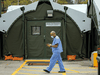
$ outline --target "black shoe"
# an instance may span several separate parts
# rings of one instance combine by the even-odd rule
[[[58,73],[65,73],[67,71],[58,71]]]
[[[51,72],[45,69],[43,69],[45,72],[49,73]]]

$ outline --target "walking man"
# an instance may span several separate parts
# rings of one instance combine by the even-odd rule
[[[60,38],[56,35],[55,31],[51,31],[50,33],[52,39],[53,37],[53,41],[52,44],[47,44],[47,46],[52,48],[52,52],[53,54],[50,59],[49,67],[46,68],[48,69],[43,69],[45,72],[50,73],[50,72],[54,66],[57,60],[58,60],[59,68],[60,66],[60,71],[58,71],[58,73],[62,73],[66,72],[63,65],[62,59],[60,53],[63,52],[62,46]]]

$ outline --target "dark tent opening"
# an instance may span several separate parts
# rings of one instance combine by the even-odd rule
[[[2,59],[3,55],[3,34],[4,33],[0,32],[0,59]]]

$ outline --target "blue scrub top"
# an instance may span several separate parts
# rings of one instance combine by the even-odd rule
[[[52,47],[52,52],[63,52],[62,44],[60,38],[57,36],[54,38],[53,39],[52,45],[58,44],[58,47],[56,48]]]

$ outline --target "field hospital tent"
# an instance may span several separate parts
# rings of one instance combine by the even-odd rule
[[[93,0],[93,3],[92,0],[89,0],[88,3],[87,16],[91,18],[91,49],[92,51],[96,51],[99,46],[100,49],[100,0]]]
[[[86,5],[84,5],[84,11],[80,9],[76,9],[72,8],[72,6],[61,5],[56,3],[51,0],[41,0],[39,1],[38,1],[28,5],[24,5],[24,6],[11,11],[4,14],[2,14],[2,16],[0,19],[0,30],[3,35],[3,49],[2,47],[3,52],[3,56],[8,54],[12,54],[13,56],[24,57],[29,59],[38,58],[46,59],[51,57],[52,53],[52,52],[51,48],[47,47],[46,44],[48,43],[52,43],[53,39],[50,37],[50,33],[52,30],[56,32],[56,34],[60,37],[62,44],[63,48],[63,52],[61,54],[62,58],[65,59],[67,58],[67,55],[74,55],[78,56],[75,58],[85,57],[89,57],[90,54],[89,54],[91,50],[90,49],[89,44],[90,46],[90,36],[89,32],[91,29],[91,19],[87,17],[86,11]],[[74,5],[73,6],[74,8]]]

